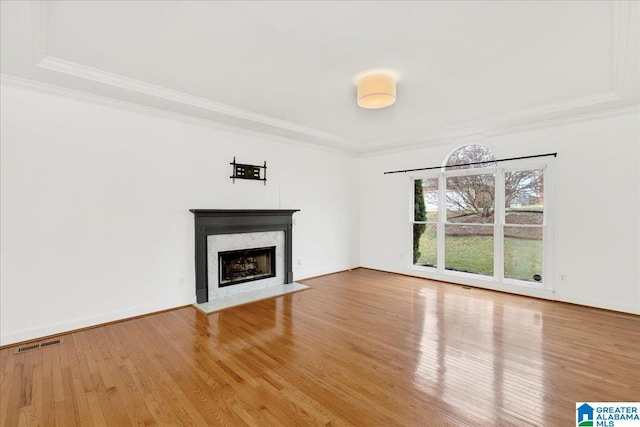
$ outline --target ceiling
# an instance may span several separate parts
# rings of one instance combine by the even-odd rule
[[[456,137],[493,132],[563,118],[639,104],[638,2],[523,2],[339,2],[174,2],[170,1],[120,2],[2,2],[1,7],[1,68],[3,83],[36,82],[142,106],[288,139],[362,153],[419,145],[438,144]],[[356,106],[354,76],[369,68],[391,68],[400,73],[397,103],[384,110],[365,110]]]

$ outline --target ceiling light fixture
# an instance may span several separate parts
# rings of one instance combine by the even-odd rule
[[[398,74],[390,71],[376,70],[372,70],[361,74],[356,77],[357,93],[357,102],[360,107],[368,109],[378,109],[388,107],[395,103],[396,99],[396,83]]]

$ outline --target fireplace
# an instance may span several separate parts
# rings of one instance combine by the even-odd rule
[[[195,217],[195,249],[196,297],[199,304],[249,292],[256,292],[268,287],[293,283],[292,260],[292,238],[293,214],[299,210],[230,210],[190,209]],[[253,248],[260,250],[275,248],[268,263],[265,261],[268,257],[257,256],[244,253]],[[227,254],[231,260],[231,264],[235,258],[235,277],[224,274],[224,268],[220,266],[226,259]],[[267,273],[266,265],[270,264],[271,272]],[[220,253],[226,254],[223,258]]]
[[[218,287],[224,287],[237,284],[274,277],[276,276],[276,245],[270,247],[246,249],[218,252],[218,256],[219,260],[218,265],[219,274]]]

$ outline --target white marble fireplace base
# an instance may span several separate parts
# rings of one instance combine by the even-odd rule
[[[308,286],[294,282],[288,284],[278,285],[266,287],[261,289],[214,299],[204,303],[194,305],[197,309],[207,314],[217,312],[225,309],[258,301],[304,290],[310,288]]]

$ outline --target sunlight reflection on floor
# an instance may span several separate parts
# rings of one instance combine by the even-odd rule
[[[424,288],[419,291],[424,311],[421,334],[419,357],[415,365],[414,382],[417,387],[451,405],[452,411],[463,411],[469,420],[484,425],[491,425],[498,421],[513,417],[513,421],[543,423],[543,376],[544,370],[541,348],[542,319],[539,311],[481,299],[476,295],[472,298]],[[507,412],[509,407],[524,409],[528,416],[526,420]],[[470,313],[469,316],[454,315],[453,313]]]

